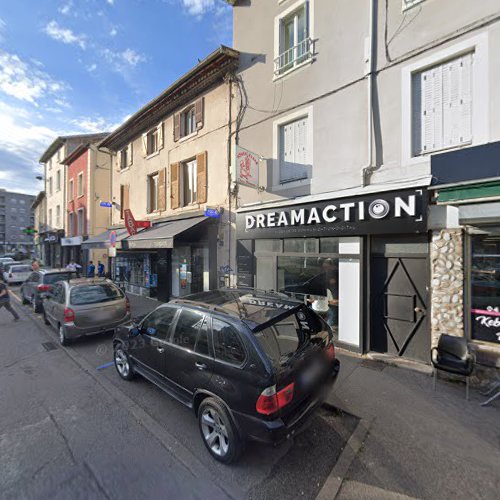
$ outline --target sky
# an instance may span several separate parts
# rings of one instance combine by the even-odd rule
[[[43,187],[43,182],[35,179],[43,170],[37,159],[58,135],[111,131],[191,68],[221,44],[232,46],[232,9],[222,0],[18,0],[13,2],[1,1],[0,6],[0,188],[36,195]]]

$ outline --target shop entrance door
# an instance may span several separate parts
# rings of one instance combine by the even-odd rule
[[[372,242],[371,275],[371,311],[370,350],[427,362],[429,361],[430,343],[430,335],[428,317],[428,245],[426,237],[401,237],[396,240],[392,239],[374,238]]]

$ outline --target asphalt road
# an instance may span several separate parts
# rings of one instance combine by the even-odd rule
[[[59,346],[56,333],[44,325],[40,315],[36,315],[13,299],[23,321],[11,323],[7,311],[0,311],[0,371],[0,407],[8,409],[0,415],[0,489],[5,497],[43,498],[47,497],[74,498],[197,498],[316,498],[358,422],[355,417],[323,408],[300,435],[276,448],[250,444],[239,462],[230,466],[220,464],[211,458],[203,445],[194,414],[152,384],[140,378],[128,383],[120,379],[113,366],[108,366],[112,360],[111,336],[85,338],[67,348]]]

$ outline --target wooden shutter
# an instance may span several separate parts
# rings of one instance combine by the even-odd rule
[[[131,166],[133,165],[133,143],[131,142],[128,147],[128,165]]]
[[[202,96],[202,98],[196,101],[195,105],[196,125],[196,129],[200,129],[203,128],[204,124],[204,99]]]
[[[166,210],[166,169],[164,168],[159,171],[158,191],[157,195],[158,203],[158,211],[162,211]]]
[[[147,133],[146,133],[142,135],[142,139],[143,155],[147,157],[148,151],[147,145],[148,147],[147,141],[148,143],[147,137]]]
[[[163,126],[163,122],[161,122],[157,127],[158,149],[159,150],[163,148],[164,146],[164,141]]]
[[[197,202],[202,204],[207,202],[207,153],[206,151],[196,156],[197,168]]]
[[[180,114],[178,114],[180,113],[174,114],[173,119],[174,124],[173,129],[174,141],[177,142],[180,138]]]
[[[124,210],[129,208],[129,185],[121,185],[120,188],[120,218],[123,219],[124,217]]]
[[[180,207],[180,164],[181,163],[177,162],[170,165],[170,184],[171,208],[176,209]]]

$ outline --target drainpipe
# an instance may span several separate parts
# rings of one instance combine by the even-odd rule
[[[362,168],[361,173],[361,186],[364,187],[367,185],[367,178],[375,168],[373,164],[372,128],[373,118],[373,83],[375,68],[374,69],[375,36],[374,23],[376,22],[375,11],[376,0],[370,0],[369,21],[369,46],[367,84],[368,90],[367,101],[368,109],[367,132],[368,142],[367,165]]]
[[[229,107],[228,114],[228,138],[227,151],[228,173],[228,203],[229,207],[228,220],[228,265],[230,270],[229,273],[229,281],[228,285],[231,286],[231,279],[233,272],[231,265],[231,249],[232,227],[232,174],[231,170],[232,166],[232,102],[233,80],[232,74],[228,76],[228,87],[229,91],[228,98]]]

